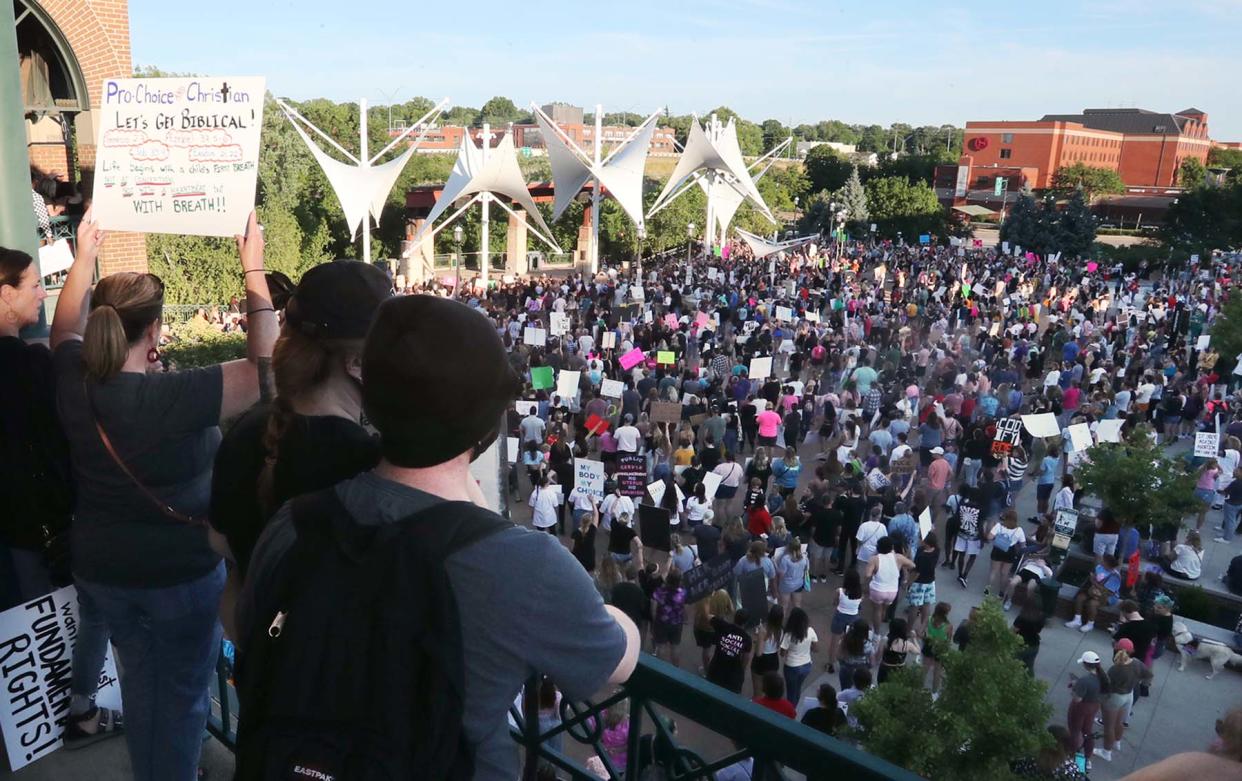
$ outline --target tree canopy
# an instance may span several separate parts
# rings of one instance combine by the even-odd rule
[[[1088,165],[1082,162],[1077,162],[1071,165],[1060,167],[1054,172],[1051,183],[1052,189],[1061,193],[1069,193],[1080,190],[1088,202],[1093,201],[1098,196],[1125,192],[1125,184],[1116,170]]]
[[[1075,190],[1064,207],[1059,206],[1055,192],[1049,192],[1040,200],[1029,194],[1021,194],[1007,215],[1000,231],[1001,240],[1041,255],[1060,252],[1070,256],[1083,256],[1091,250],[1096,234],[1097,220],[1090,212],[1083,191]]]
[[[1171,248],[1182,253],[1208,255],[1212,250],[1242,247],[1242,182],[1235,182],[1216,187],[1199,187],[1182,193],[1169,209],[1160,235]]]
[[[865,184],[867,205],[871,221],[877,224],[877,232],[881,237],[894,238],[899,232],[906,240],[915,241],[918,235],[932,233],[943,234],[947,226],[946,212],[931,187],[923,182],[912,183],[899,175],[872,179]]]

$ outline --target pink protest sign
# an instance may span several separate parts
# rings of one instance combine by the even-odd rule
[[[695,319],[695,325],[699,328],[703,328],[707,326],[709,322],[708,314],[704,312],[699,312]]]
[[[678,328],[678,320],[675,314],[669,313],[664,316],[664,322],[670,329],[677,330]]]
[[[642,350],[636,348],[622,356],[617,360],[623,369],[629,370],[644,360],[646,356]]]
[[[1098,267],[1098,263],[1094,261],[1091,261],[1086,264],[1087,271],[1090,273],[1093,273],[1097,271]]]

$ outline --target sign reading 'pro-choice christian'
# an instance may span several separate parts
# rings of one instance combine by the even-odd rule
[[[265,80],[260,77],[196,77],[192,78],[108,79],[102,87],[93,212],[102,229],[211,236],[230,236],[243,233],[255,201],[260,132],[263,118]]]
[[[71,667],[74,646],[79,637],[78,602],[75,588],[70,586],[0,613],[0,725],[11,769],[17,770],[59,748],[71,697]],[[96,702],[100,708],[120,709],[122,700],[110,644],[100,676]]]

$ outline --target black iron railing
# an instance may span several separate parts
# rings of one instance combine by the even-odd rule
[[[920,777],[756,704],[678,668],[644,653],[631,679],[614,694],[595,703],[560,702],[560,723],[541,731],[537,697],[525,697],[523,712],[515,705],[511,711],[511,735],[525,750],[524,781],[537,779],[541,765],[551,765],[562,779],[567,775],[576,781],[594,781],[600,777],[587,766],[587,762],[605,771],[610,779],[639,779],[651,775],[672,780],[714,779],[717,772],[741,762],[748,764],[753,781],[788,778],[787,770],[812,779],[917,781]],[[625,767],[617,767],[603,746],[604,714],[623,701],[628,704],[628,742]],[[724,745],[708,757],[709,747],[682,745],[672,729],[671,714],[685,720],[718,737],[700,742]],[[574,751],[564,749],[566,736],[581,749]],[[527,687],[538,687],[536,678]],[[587,761],[576,758],[586,753]]]

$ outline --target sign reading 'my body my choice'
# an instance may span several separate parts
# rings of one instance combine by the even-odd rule
[[[260,134],[266,84],[262,77],[197,77],[193,78],[110,79],[103,82],[94,192],[94,214],[103,229],[210,236],[231,236],[243,233],[255,201]]]

